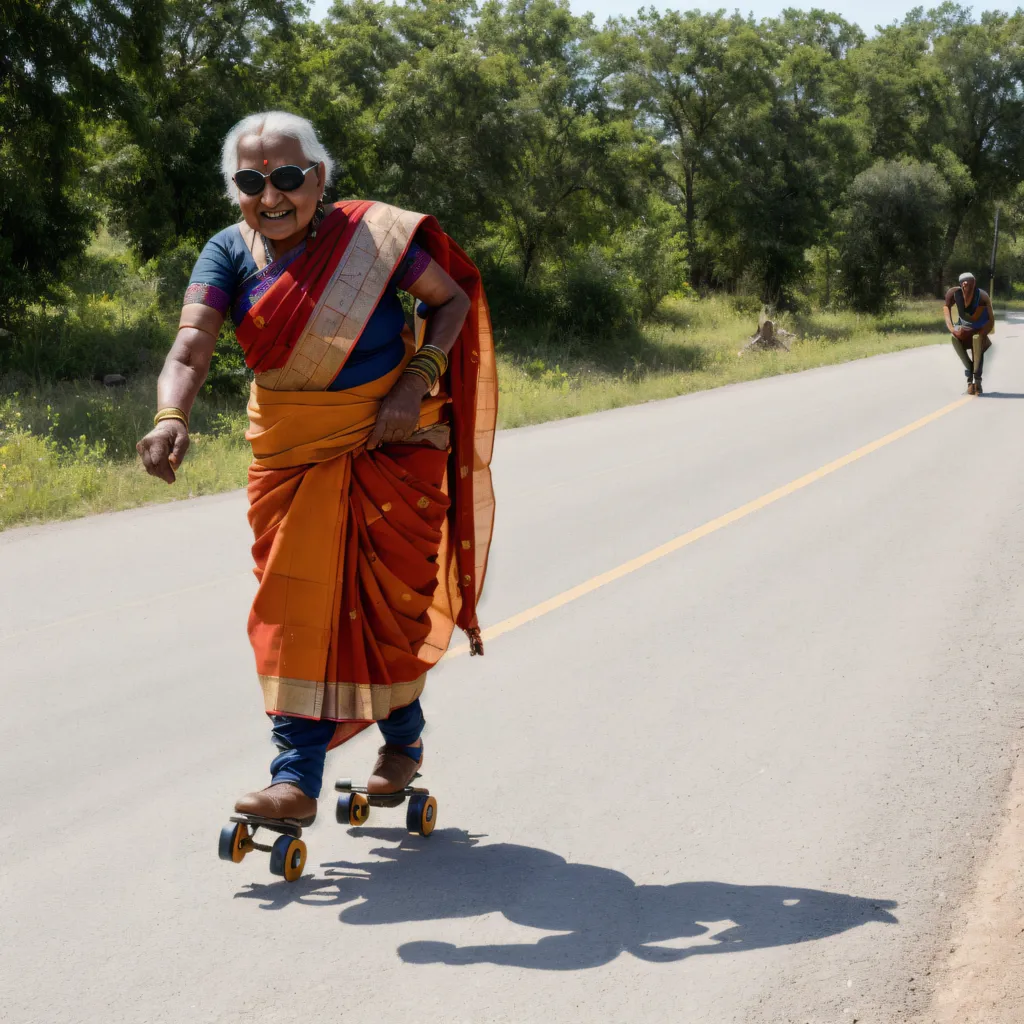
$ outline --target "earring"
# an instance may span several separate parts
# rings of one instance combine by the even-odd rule
[[[315,212],[311,222],[310,233],[310,238],[315,240],[318,229],[325,216],[325,209],[322,197],[317,203]]]

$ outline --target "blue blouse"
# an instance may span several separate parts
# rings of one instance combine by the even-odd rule
[[[393,274],[351,354],[328,390],[342,390],[368,383],[385,375],[398,366],[405,354],[405,346],[401,335],[406,323],[405,316],[397,290],[408,290],[430,263],[430,255],[414,242]],[[260,271],[236,224],[217,234],[206,243],[194,267],[183,303],[200,303],[216,309],[224,315],[230,310],[235,326],[240,323],[248,307],[243,301],[247,293],[246,283]],[[305,241],[279,258],[281,262],[292,260],[305,249]]]

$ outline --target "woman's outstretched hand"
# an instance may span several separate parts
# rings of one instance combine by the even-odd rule
[[[175,482],[175,472],[181,465],[190,443],[188,430],[184,423],[179,420],[170,419],[161,421],[144,437],[138,442],[136,447],[147,473],[161,479],[170,484]]]
[[[367,442],[367,449],[373,449],[384,443],[400,443],[408,439],[417,429],[420,413],[420,408],[424,395],[424,383],[420,378],[411,374],[402,374],[381,404],[375,426]]]

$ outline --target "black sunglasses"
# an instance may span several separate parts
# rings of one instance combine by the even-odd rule
[[[301,187],[305,179],[305,175],[318,166],[317,161],[304,170],[296,165],[284,165],[276,168],[267,175],[253,169],[239,169],[232,179],[241,192],[251,196],[262,193],[268,178],[276,189],[285,192],[293,191]]]

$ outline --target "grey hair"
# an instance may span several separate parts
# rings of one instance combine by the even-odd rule
[[[968,280],[972,281],[976,281],[974,273],[969,272],[964,272],[959,276],[958,283],[962,284]]]
[[[282,111],[265,111],[247,116],[233,126],[224,139],[222,150],[221,167],[228,199],[238,203],[238,193],[233,181],[233,177],[238,167],[238,143],[244,137],[250,135],[276,134],[294,139],[300,143],[305,158],[310,162],[316,162],[325,164],[325,187],[331,183],[335,164],[333,159],[319,139],[315,129],[310,121],[297,115]]]

